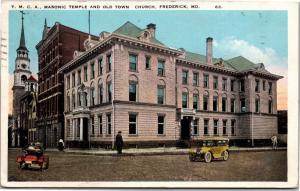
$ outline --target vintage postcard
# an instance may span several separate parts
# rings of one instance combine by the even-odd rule
[[[1,77],[1,185],[5,187],[96,187],[189,188],[294,188],[298,186],[298,50],[298,2],[256,2],[140,1],[94,1],[90,2],[70,1],[7,1],[2,2]]]

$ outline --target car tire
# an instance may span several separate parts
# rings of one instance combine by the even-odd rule
[[[192,162],[196,161],[195,160],[195,157],[193,156],[189,156],[189,160]]]
[[[223,151],[222,156],[223,156],[223,160],[226,161],[227,161],[229,157],[229,153],[226,149],[226,151]]]
[[[212,154],[210,152],[206,152],[204,156],[204,160],[206,163],[210,163],[212,159]]]

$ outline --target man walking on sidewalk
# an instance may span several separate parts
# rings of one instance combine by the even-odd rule
[[[277,147],[277,136],[275,135],[274,134],[271,138],[272,143],[273,147],[273,149],[276,149]]]
[[[118,154],[122,154],[123,141],[121,133],[121,132],[120,130],[116,136],[116,146],[118,153]]]

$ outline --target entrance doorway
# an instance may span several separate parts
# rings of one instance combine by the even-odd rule
[[[83,141],[88,141],[88,129],[89,131],[88,122],[88,118],[83,118]]]
[[[184,140],[189,140],[190,138],[190,126],[192,118],[190,117],[183,117],[183,119],[181,121],[181,139]]]

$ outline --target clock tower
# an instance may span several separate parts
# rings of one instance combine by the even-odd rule
[[[14,121],[13,125],[13,129],[12,146],[19,146],[19,136],[17,132],[20,127],[20,100],[21,96],[25,94],[25,88],[27,80],[31,75],[30,66],[30,60],[28,56],[29,51],[28,50],[25,43],[24,24],[24,19],[23,15],[26,14],[22,11],[21,10],[22,17],[22,21],[20,41],[18,49],[16,50],[17,54],[15,61],[14,80],[14,84],[12,89],[13,91],[13,121]]]

